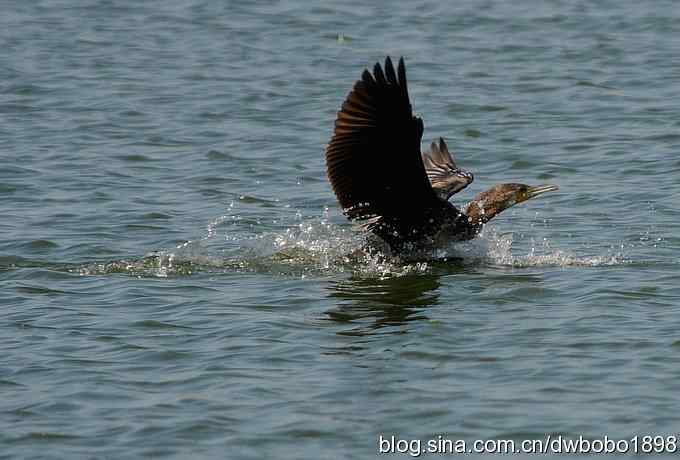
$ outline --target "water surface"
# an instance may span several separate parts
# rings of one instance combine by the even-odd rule
[[[678,433],[677,393],[680,388],[680,181],[680,81],[677,63],[678,10],[673,2],[594,1],[584,2],[419,1],[395,4],[281,2],[64,2],[8,4],[0,17],[0,390],[0,458],[317,458],[369,458],[377,455],[379,434],[410,438],[538,438],[548,434],[591,437]],[[406,57],[413,106],[426,122],[424,143],[444,135],[462,166],[474,172],[476,181],[455,200],[459,205],[496,182],[556,183],[560,191],[506,211],[475,241],[442,249],[433,260],[405,261],[349,257],[365,240],[342,216],[325,177],[323,154],[339,104],[363,69],[387,55]]]

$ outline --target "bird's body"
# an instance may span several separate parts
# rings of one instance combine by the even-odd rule
[[[408,93],[404,62],[400,59],[396,72],[388,56],[383,67],[376,63],[373,74],[366,70],[347,97],[337,116],[334,133],[326,151],[327,175],[346,216],[352,220],[363,221],[363,227],[383,239],[396,253],[407,247],[421,247],[474,238],[486,222],[507,207],[547,191],[556,190],[555,186],[530,187],[522,184],[501,184],[476,196],[463,211],[448,201],[451,196],[463,189],[473,181],[473,174],[458,168],[443,139],[431,144],[430,153],[421,153],[420,146],[423,133],[423,121],[413,115]]]

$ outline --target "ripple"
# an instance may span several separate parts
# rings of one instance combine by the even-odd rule
[[[167,220],[172,219],[172,216],[168,214],[159,212],[150,212],[142,215],[141,218],[145,220]]]
[[[31,432],[15,440],[15,442],[24,440],[36,442],[48,442],[58,440],[80,439],[82,436],[61,432],[41,431],[39,432]]]
[[[9,184],[0,184],[0,194],[11,194],[17,191],[17,187],[13,185]]]
[[[134,327],[146,329],[192,329],[189,327],[183,326],[179,326],[175,324],[154,320],[145,320],[133,324],[130,326]]]
[[[129,155],[124,155],[117,157],[124,161],[136,163],[141,162],[147,162],[154,161],[154,159],[148,156],[141,154],[127,154]]]
[[[16,290],[15,291],[22,294],[36,295],[55,296],[65,295],[69,292],[53,289],[37,286],[20,286],[13,289]]]
[[[641,425],[671,434],[680,424],[675,406],[680,369],[679,202],[677,33],[679,8],[652,10],[642,2],[455,2],[364,2],[313,5],[309,2],[88,2],[4,2],[2,16],[0,171],[0,306],[2,458],[226,457],[265,458],[374,457],[378,432],[425,440],[446,432],[453,438],[539,438],[548,433],[572,436],[630,432]],[[453,200],[458,205],[497,182],[559,181],[560,194],[503,212],[477,239],[395,257],[378,247],[344,218],[326,178],[323,154],[340,103],[363,70],[386,53],[406,58],[413,108],[424,116],[425,141],[447,135],[463,153],[459,160],[476,175],[475,182]]]
[[[235,158],[227,153],[215,150],[211,150],[205,155],[208,159],[217,161],[234,160]]]
[[[533,245],[530,254],[513,254],[513,234],[500,234],[492,227],[488,227],[477,239],[395,257],[379,251],[366,252],[366,235],[349,227],[332,225],[324,218],[309,218],[279,233],[247,234],[243,236],[225,234],[229,246],[213,252],[205,246],[221,234],[217,227],[209,226],[208,235],[202,240],[182,243],[174,249],[152,252],[144,258],[93,263],[67,269],[80,275],[123,274],[146,277],[169,277],[209,273],[250,272],[302,277],[349,273],[372,277],[398,277],[422,273],[430,273],[438,262],[454,263],[458,261],[468,266],[504,266],[516,268],[545,267],[598,267],[630,264],[634,262],[622,252],[583,256],[552,248],[551,240],[544,239],[540,246]],[[216,220],[216,226],[228,221],[229,215]]]
[[[51,249],[59,247],[58,243],[48,240],[40,239],[38,240],[34,240],[24,244],[23,247],[28,250],[38,250]]]

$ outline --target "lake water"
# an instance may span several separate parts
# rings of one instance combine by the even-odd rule
[[[390,2],[218,1],[82,2],[67,0],[5,3],[0,27],[0,458],[371,458],[378,455],[380,435],[411,439],[538,439],[547,435],[590,438],[680,434],[680,66],[680,10],[673,1],[436,1]],[[341,214],[325,176],[324,153],[339,105],[363,69],[388,55],[406,58],[412,104],[425,121],[424,143],[444,135],[461,165],[475,174],[475,182],[453,200],[460,204],[497,182],[555,183],[561,190],[518,206],[497,217],[478,240],[441,249],[436,259],[416,262],[348,257],[365,239]]]

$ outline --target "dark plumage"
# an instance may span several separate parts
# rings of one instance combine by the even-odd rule
[[[427,176],[433,188],[440,198],[447,200],[454,194],[457,193],[469,185],[473,180],[473,174],[457,167],[452,155],[450,153],[444,140],[440,136],[438,144],[432,141],[430,154],[423,153],[422,158],[425,168]]]
[[[404,60],[400,59],[396,71],[388,56],[383,69],[377,62],[372,74],[366,69],[345,100],[337,116],[334,133],[326,151],[327,175],[344,212],[349,219],[363,221],[365,227],[387,242],[396,252],[408,245],[436,244],[441,240],[458,240],[473,238],[485,222],[506,207],[548,190],[544,185],[539,192],[521,184],[503,184],[479,195],[467,206],[465,214],[448,201],[449,197],[466,187],[473,179],[472,174],[457,167],[443,139],[432,144],[430,154],[421,154],[420,147],[423,131],[423,121],[413,115],[408,93]],[[515,186],[525,187],[523,196]],[[550,191],[557,188],[549,185]]]

